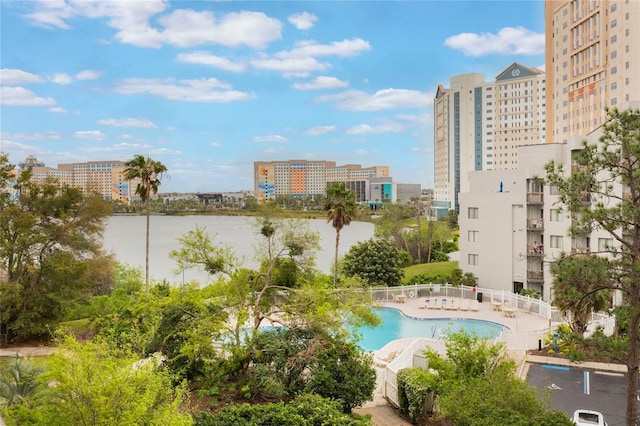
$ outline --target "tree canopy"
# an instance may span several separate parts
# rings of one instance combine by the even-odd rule
[[[41,183],[31,180],[31,170],[24,170],[17,179],[15,186],[18,195],[13,198],[4,193],[0,198],[0,266],[6,273],[6,282],[0,282],[0,298],[2,305],[0,312],[0,323],[6,326],[12,339],[22,340],[46,337],[52,333],[72,307],[86,303],[90,296],[100,291],[104,283],[110,281],[112,258],[103,251],[101,243],[105,220],[110,211],[107,204],[99,196],[85,197],[79,189],[60,184],[57,180],[51,179]],[[7,157],[0,157],[0,169],[7,171]],[[5,171],[2,179],[8,179]]]
[[[396,286],[400,285],[404,275],[403,267],[410,263],[412,259],[408,253],[398,249],[388,241],[379,239],[370,239],[370,240],[353,245],[343,259],[341,264],[341,268],[344,274],[349,277],[356,276],[362,279],[370,286]]]
[[[347,188],[344,183],[333,182],[327,189],[324,205],[324,209],[327,213],[327,222],[330,222],[336,231],[335,251],[334,260],[334,286],[337,286],[338,276],[338,260],[340,233],[342,229],[350,224],[357,211],[357,205],[355,201],[355,193]]]
[[[615,108],[607,110],[608,120],[601,128],[602,134],[597,143],[583,142],[582,148],[572,154],[571,171],[565,170],[564,165],[551,162],[546,165],[548,183],[557,187],[560,200],[571,216],[572,224],[570,231],[572,235],[585,235],[595,231],[602,231],[612,242],[598,248],[598,254],[605,255],[609,258],[611,280],[601,283],[601,287],[620,291],[624,296],[623,305],[617,308],[629,319],[629,349],[627,361],[628,375],[626,421],[628,426],[635,425],[637,421],[638,403],[637,399],[640,361],[640,109],[620,111]]]

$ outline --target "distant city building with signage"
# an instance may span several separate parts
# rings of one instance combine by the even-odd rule
[[[260,201],[266,201],[280,196],[303,197],[311,198],[325,195],[327,186],[333,182],[343,182],[348,188],[356,193],[357,202],[387,201],[391,202],[400,201],[406,201],[413,196],[420,196],[421,189],[419,184],[399,184],[392,182],[388,166],[375,166],[363,168],[360,164],[350,164],[337,166],[335,162],[330,161],[292,160],[282,160],[284,161],[254,162],[254,191],[256,198]],[[412,192],[416,193],[405,199],[401,198]],[[373,185],[374,180],[377,184]]]

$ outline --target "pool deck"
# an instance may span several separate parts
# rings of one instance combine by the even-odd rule
[[[535,314],[520,310],[515,311],[514,316],[506,316],[503,312],[495,310],[490,302],[478,303],[477,310],[450,310],[427,308],[420,308],[424,305],[425,297],[420,298],[406,298],[403,303],[388,301],[382,302],[379,306],[398,309],[406,315],[413,318],[430,319],[466,318],[489,321],[501,324],[509,329],[503,340],[508,354],[517,362],[519,375],[523,374],[526,363],[526,353],[528,349],[537,349],[537,339],[542,337],[540,331],[550,327],[549,320]],[[387,407],[385,413],[390,414],[388,410],[394,411],[383,395],[384,378],[386,365],[394,359],[416,339],[410,338],[405,338],[392,341],[379,350],[374,352],[374,365],[378,373],[378,380],[373,400],[366,403],[362,408],[354,411],[361,414],[372,414],[375,418],[376,407]],[[378,419],[374,424],[387,424]],[[452,298],[459,302],[461,298]]]

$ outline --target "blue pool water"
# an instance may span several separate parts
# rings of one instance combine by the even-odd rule
[[[392,340],[403,338],[426,338],[439,339],[449,332],[455,332],[463,330],[468,334],[483,339],[490,339],[497,338],[507,327],[494,322],[472,319],[433,318],[419,319],[408,317],[398,310],[391,308],[376,308],[375,312],[382,319],[382,323],[376,328],[361,327],[358,331],[362,336],[359,345],[367,351],[374,351],[380,349]]]

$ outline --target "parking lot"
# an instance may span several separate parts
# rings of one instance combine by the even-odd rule
[[[565,413],[571,417],[575,409],[589,409],[602,412],[608,425],[609,426],[625,426],[626,394],[627,379],[625,374],[617,372],[604,371],[566,366],[560,366],[541,364],[530,364],[527,374],[527,380],[543,394],[548,389],[551,393],[551,408]]]

